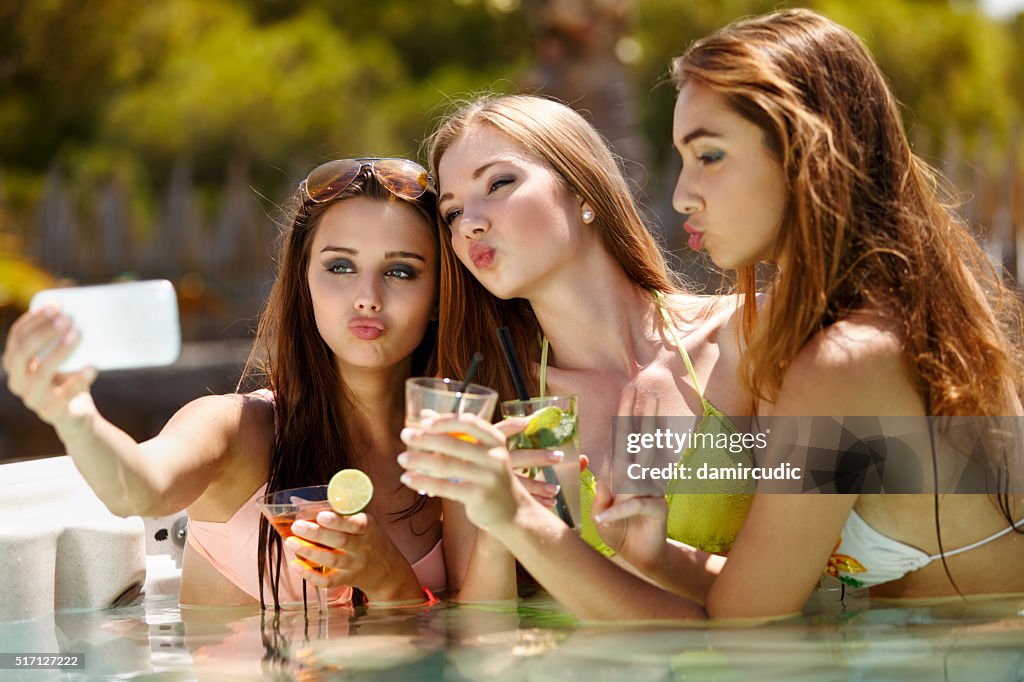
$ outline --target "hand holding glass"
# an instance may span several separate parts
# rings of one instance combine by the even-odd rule
[[[497,401],[498,395],[494,389],[471,383],[463,386],[463,382],[438,378],[411,378],[406,381],[406,413],[405,426],[417,428],[422,424],[422,410],[428,410],[440,414],[456,414],[471,413],[487,421],[491,420]],[[450,434],[468,440],[473,440],[464,434]]]
[[[297,520],[315,521],[319,511],[333,511],[328,501],[328,485],[317,485],[283,490],[267,494],[258,500],[255,504],[282,538],[282,541],[294,535],[290,526]],[[327,609],[326,598],[327,588],[316,588],[319,611],[323,614]],[[311,569],[325,574],[327,568],[310,564]]]
[[[563,452],[563,458],[559,464],[542,468],[548,483],[558,483],[562,488],[556,500],[556,512],[572,528],[580,528],[581,507],[580,488],[580,460],[578,442],[577,396],[570,395],[506,401],[501,404],[502,415],[507,418],[520,417],[531,417],[525,430],[509,438],[508,449],[532,448]],[[553,469],[554,477],[549,474]]]

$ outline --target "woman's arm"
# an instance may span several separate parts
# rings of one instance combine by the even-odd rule
[[[516,568],[515,558],[502,543],[489,533],[472,527],[463,513],[463,521],[468,524],[472,539],[472,549],[464,575],[457,589],[450,589],[452,600],[465,603],[510,601],[518,599]],[[459,504],[445,500],[446,504],[451,505]]]
[[[711,617],[779,615],[799,611],[818,582],[830,555],[838,543],[844,525],[859,496],[855,494],[760,494],[756,495],[749,514],[721,572],[708,591],[706,606]],[[769,417],[802,417],[923,416],[925,408],[904,361],[902,344],[895,326],[876,316],[858,315],[840,321],[818,334],[802,348],[787,371],[775,404],[762,406]]]
[[[77,343],[77,339],[68,335],[68,319],[44,310],[25,314],[12,326],[3,358],[10,388],[26,405],[54,427],[81,474],[112,513],[124,516],[136,514],[160,517],[191,505],[219,475],[225,462],[229,460],[236,435],[266,444],[266,428],[251,429],[269,416],[272,430],[272,408],[263,400],[232,395],[203,397],[183,407],[155,438],[141,444],[103,417],[96,408],[89,389],[96,373],[89,369],[69,374],[58,374],[56,369]],[[47,356],[43,350],[53,343],[61,344]]]
[[[421,429],[407,429],[402,435],[411,448],[402,464],[409,471],[402,477],[407,486],[465,504],[468,520],[503,544],[544,587],[576,614],[584,619],[661,618],[702,618],[704,614],[700,606],[684,598],[672,595],[616,566],[594,550],[530,494],[513,474],[503,436],[491,425],[470,415],[426,420]],[[474,444],[445,435],[454,431],[469,434],[480,442]]]

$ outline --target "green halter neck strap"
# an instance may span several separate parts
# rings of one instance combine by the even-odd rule
[[[694,386],[706,411],[711,407],[705,398],[702,388],[687,352],[676,331],[675,326],[666,309],[664,303],[664,293],[651,289],[650,292],[653,297],[680,356],[684,363],[687,369]]]
[[[541,345],[541,352],[539,378],[539,397],[544,398],[546,395],[546,376],[548,360],[549,342],[546,336],[542,334]]]
[[[664,305],[664,293],[650,288],[649,292],[652,296],[667,328],[672,337],[675,346],[689,374],[695,388],[705,408],[709,407],[689,356],[676,331],[675,326]],[[545,335],[541,334],[541,352],[539,376],[539,387],[540,397],[544,397],[546,393],[546,375],[548,360],[549,341]]]

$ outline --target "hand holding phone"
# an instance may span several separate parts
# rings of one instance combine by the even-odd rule
[[[72,372],[91,366],[99,370],[126,369],[172,364],[179,357],[181,344],[179,319],[176,295],[172,283],[166,280],[142,281],[44,290],[36,294],[30,303],[30,311],[51,305],[70,318],[80,337],[80,343],[58,369],[62,372]]]

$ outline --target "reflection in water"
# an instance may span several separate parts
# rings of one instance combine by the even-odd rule
[[[823,679],[1024,680],[1024,599],[1018,597],[970,603],[956,602],[914,606],[873,603],[860,595],[850,595],[840,604],[837,593],[824,590],[817,592],[803,615],[761,626],[648,624],[635,626],[578,624],[546,596],[537,596],[517,605],[458,606],[439,605],[408,608],[332,608],[328,619],[307,611],[261,612],[258,607],[199,608],[158,601],[111,611],[65,612],[34,621],[0,624],[0,651],[85,653],[88,669],[77,673],[50,671],[2,671],[1,679],[138,679],[405,680],[695,680],[752,679],[818,680]]]

